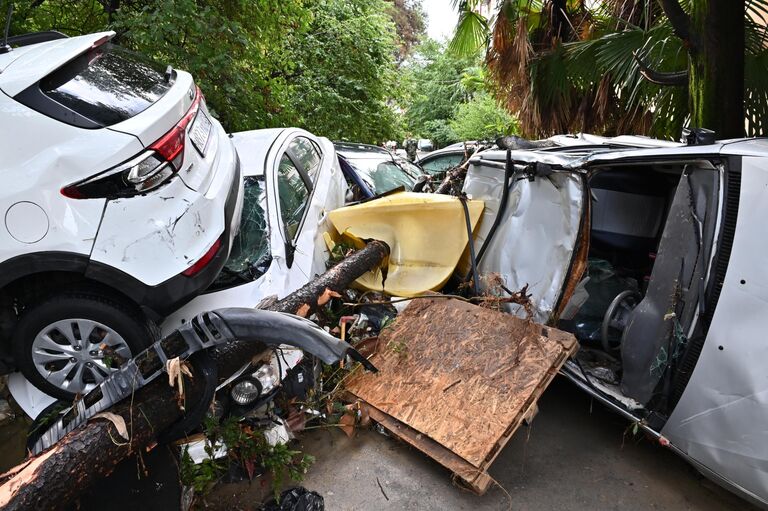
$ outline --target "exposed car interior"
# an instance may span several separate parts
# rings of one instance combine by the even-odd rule
[[[583,346],[577,357],[581,367],[590,382],[616,398],[630,409],[656,408],[671,396],[675,382],[681,378],[681,362],[689,340],[697,336],[700,328],[696,323],[704,305],[706,274],[711,259],[718,209],[720,175],[716,166],[708,160],[686,162],[627,164],[594,168],[588,178],[591,200],[588,266],[567,307],[576,314],[560,321],[560,326],[573,332]]]

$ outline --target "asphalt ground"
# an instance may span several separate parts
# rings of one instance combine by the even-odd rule
[[[627,422],[592,399],[563,378],[558,376],[539,402],[539,412],[530,426],[520,428],[491,467],[490,474],[497,483],[484,496],[477,496],[451,483],[451,473],[410,446],[372,430],[359,431],[354,438],[349,438],[336,428],[316,429],[302,433],[298,442],[300,449],[316,457],[316,461],[300,484],[321,494],[329,511],[362,510],[591,510],[747,510],[755,508],[701,476],[681,458],[643,436],[633,437]],[[178,509],[181,495],[176,457],[170,447],[158,447],[138,460],[134,457],[123,462],[113,475],[91,488],[73,508],[81,511],[105,509],[106,502],[112,511],[141,509],[145,511]],[[197,507],[210,510],[258,509],[259,503],[271,493],[270,482],[262,476],[253,480],[220,485]],[[27,424],[17,421],[0,428],[0,461],[13,466],[23,455],[23,439]]]

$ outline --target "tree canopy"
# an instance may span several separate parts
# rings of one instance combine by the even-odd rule
[[[419,0],[199,0],[16,0],[11,34],[45,30],[58,30],[72,35],[115,29],[117,42],[167,64],[191,72],[204,93],[209,106],[229,131],[282,126],[300,126],[322,136],[366,142],[377,142],[402,136],[402,124],[391,100],[399,95],[396,71],[399,61],[406,57],[425,27]],[[0,0],[0,7],[4,13],[9,0]]]
[[[432,40],[425,40],[415,51],[412,60],[405,65],[404,82],[408,94],[404,100],[406,129],[414,136],[432,139],[439,146],[462,140],[492,139],[517,132],[517,124],[512,115],[498,105],[488,92],[488,84],[480,55],[459,56],[447,51],[445,45]]]

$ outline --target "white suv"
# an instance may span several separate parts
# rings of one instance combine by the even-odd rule
[[[157,65],[110,43],[114,31],[70,38],[53,35],[57,39],[24,45],[24,35],[16,39],[22,45],[8,51],[0,48],[0,173],[3,177],[0,212],[0,372],[19,369],[43,391],[63,398],[86,392],[130,356],[155,340],[155,323],[197,295],[214,280],[226,260],[241,217],[243,183],[236,150],[220,124],[211,117],[190,74]]]

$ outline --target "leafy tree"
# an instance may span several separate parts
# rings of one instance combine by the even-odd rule
[[[661,4],[675,34],[680,40],[688,55],[688,87],[691,121],[693,125],[713,129],[723,138],[743,136],[745,120],[744,95],[745,91],[745,21],[750,25],[750,32],[754,33],[754,23],[750,17],[745,20],[746,11],[744,1],[720,0],[695,1],[690,4],[690,14],[686,13],[678,0],[661,0]],[[765,15],[768,3],[749,1],[750,7],[757,5]],[[758,53],[765,53],[763,39],[757,45]]]
[[[401,62],[411,54],[413,48],[419,43],[425,32],[425,14],[423,10],[421,0],[388,0],[386,11],[394,21],[398,38],[398,54],[397,61]]]
[[[469,96],[461,80],[464,71],[475,63],[477,59],[470,57],[458,57],[446,52],[442,45],[432,40],[427,40],[417,50],[405,73],[409,95],[405,105],[406,111],[405,117],[408,131],[415,135],[421,135],[434,140],[439,145],[455,141],[456,135],[449,129],[449,121],[453,116],[457,105],[468,100]]]
[[[296,66],[291,103],[296,111],[298,124],[332,139],[344,139],[366,142],[378,142],[397,137],[401,134],[399,118],[387,101],[396,95],[396,80],[394,56],[397,52],[395,25],[385,12],[387,7],[382,0],[310,0],[309,4],[314,16],[305,35],[294,40],[291,54]]]
[[[405,78],[409,95],[405,103],[407,128],[412,135],[432,139],[438,147],[462,140],[492,138],[496,135],[516,133],[516,123],[512,116],[498,106],[496,102],[488,93],[488,81],[479,55],[460,57],[446,50],[445,45],[427,39],[417,50],[405,73]]]
[[[300,37],[307,29],[311,16],[300,0],[255,0],[198,2],[194,0],[158,0],[133,9],[121,8],[115,16],[115,28],[122,34],[120,42],[160,61],[190,71],[205,94],[207,101],[226,128],[232,131],[287,125],[296,119],[296,114],[288,107],[291,89],[290,81],[297,66],[292,57],[289,39],[284,36],[287,29],[294,37]]]
[[[319,135],[370,142],[396,137],[400,134],[400,121],[388,99],[397,96],[396,75],[397,35],[385,1],[339,0],[93,0],[16,0],[11,34],[54,29],[73,36],[110,29],[118,31],[117,42],[177,68],[191,72],[204,93],[209,107],[229,131],[293,125],[303,127]],[[418,4],[410,1],[403,4],[404,9],[418,12]],[[4,12],[9,0],[0,0],[0,12]]]
[[[443,147],[452,143],[459,141],[459,137],[453,129],[451,125],[452,118],[446,119],[438,119],[425,121],[418,131],[411,132],[418,136],[432,140],[437,147]]]
[[[450,127],[459,140],[494,140],[498,137],[517,133],[517,122],[515,118],[497,104],[496,100],[487,93],[483,92],[473,97],[469,102],[460,104],[453,118],[450,122]]]

